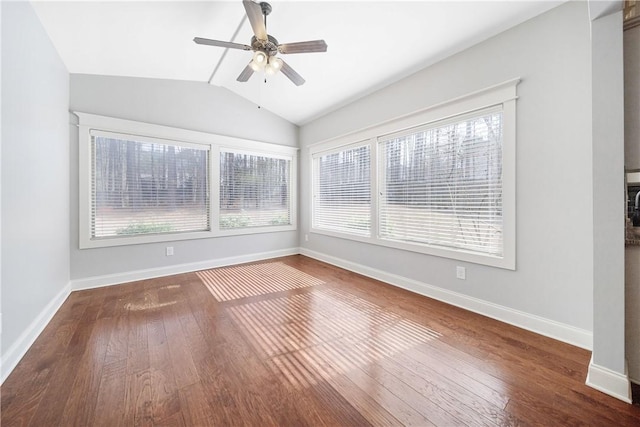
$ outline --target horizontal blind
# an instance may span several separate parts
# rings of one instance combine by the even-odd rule
[[[291,159],[282,157],[231,151],[222,149],[220,155],[220,216],[219,221],[220,229],[236,229],[240,228],[285,225],[291,225],[290,187],[291,171]]]
[[[438,125],[380,138],[381,199],[379,205],[379,231],[381,239],[424,244],[458,249],[497,256],[503,256],[502,215],[502,164],[503,116],[501,111],[486,111]]]
[[[320,154],[314,157],[314,190],[313,223],[314,228],[338,232],[342,232],[364,236],[370,236],[371,223],[370,146],[365,145],[330,153]]]
[[[204,231],[210,230],[209,217],[209,146],[192,144],[184,146],[177,142],[172,143],[165,140],[153,142],[147,138],[143,141],[120,135],[111,137],[104,132],[94,132],[91,137],[92,164],[91,171],[91,239],[98,239],[131,235],[140,235]]]

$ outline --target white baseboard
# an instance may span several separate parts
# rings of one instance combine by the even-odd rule
[[[618,373],[609,369],[595,364],[592,356],[589,366],[586,384],[591,387],[604,393],[628,403],[632,403],[631,384],[627,372],[627,368],[625,365],[625,374]]]
[[[112,274],[99,276],[95,276],[71,281],[71,287],[72,291],[89,289],[160,277],[232,265],[263,260],[280,257],[299,254],[299,248],[295,247],[281,250],[257,253],[184,264]]]
[[[314,251],[304,248],[300,248],[300,254],[364,275],[419,294],[522,328],[586,349],[591,350],[593,340],[591,332],[565,324],[489,302],[390,273]]]
[[[49,303],[31,323],[27,328],[2,356],[0,363],[0,385],[6,379],[29,349],[47,325],[70,294],[71,292],[71,285],[67,284]]]
[[[390,284],[471,311],[586,349],[592,349],[592,336],[591,332],[547,319],[471,297],[383,271],[303,248],[290,248],[282,250],[250,254],[192,263],[85,278],[71,281],[47,306],[28,328],[3,356],[1,366],[2,382],[8,376],[72,291],[88,289],[171,275],[292,255],[301,254]],[[592,387],[600,389],[598,384],[603,383],[602,367],[599,371],[596,369]],[[611,394],[606,387],[602,386],[605,393]]]

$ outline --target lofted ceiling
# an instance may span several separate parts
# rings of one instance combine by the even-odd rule
[[[199,81],[223,87],[296,124],[301,125],[345,104],[557,6],[563,1],[481,1],[270,1],[273,10],[267,19],[267,31],[281,43],[324,39],[328,46],[328,52],[281,55],[307,82],[298,88],[281,74],[265,78],[264,73],[256,73],[244,84],[235,80],[251,58],[251,52],[229,49],[225,55],[225,49],[194,44],[193,37],[201,37],[249,44],[252,33],[241,0],[199,2],[179,1],[110,1],[32,2],[37,14],[70,73],[77,73]]]

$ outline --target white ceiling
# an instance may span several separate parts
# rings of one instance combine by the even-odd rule
[[[251,58],[251,52],[231,49],[220,63],[225,49],[194,44],[194,36],[250,44],[252,32],[240,0],[226,1],[189,2],[185,1],[143,2],[112,1],[31,2],[70,73],[78,73],[188,80],[207,82],[216,66],[221,63],[210,83],[224,87],[296,124],[303,124],[348,102],[389,84],[445,57],[475,44],[556,6],[562,1],[367,1],[269,1],[274,9],[267,19],[268,33],[277,38],[280,43],[324,39],[328,45],[327,53],[281,55],[307,82],[298,88],[281,74],[264,79],[264,74],[254,74],[246,84],[235,80]],[[243,20],[236,39],[231,38]]]

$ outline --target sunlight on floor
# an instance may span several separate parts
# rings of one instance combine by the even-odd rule
[[[268,263],[219,268],[196,272],[198,276],[216,299],[220,302],[300,288],[308,287],[323,284],[324,282],[285,264],[280,262]]]
[[[315,289],[307,293],[234,306],[228,308],[233,320],[245,333],[270,366],[281,374],[295,387],[306,387],[359,367],[370,367],[377,362],[420,344],[440,337],[439,333],[415,322],[384,310],[380,307],[355,295],[336,289]]]

